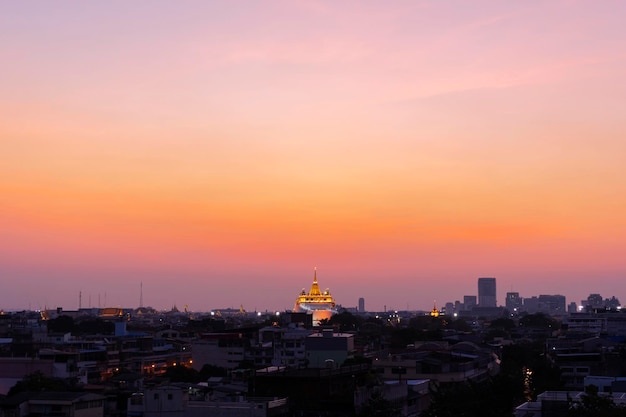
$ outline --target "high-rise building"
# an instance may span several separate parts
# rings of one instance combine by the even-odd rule
[[[358,301],[358,311],[361,313],[365,312],[365,300],[362,296]]]
[[[507,292],[506,295],[505,307],[512,313],[520,310],[522,306],[522,300],[518,292]]]
[[[478,278],[478,306],[482,308],[487,307],[497,307],[496,296],[496,278],[490,277],[484,277],[482,278]]]
[[[462,298],[464,299],[463,304],[463,309],[467,311],[472,311],[477,304],[477,297],[474,295],[466,295]]]

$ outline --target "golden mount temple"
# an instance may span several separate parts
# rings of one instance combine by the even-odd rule
[[[323,293],[319,287],[316,275],[316,269],[315,267],[313,282],[308,295],[303,288],[295,303],[294,310],[296,312],[304,312],[312,314],[313,325],[315,326],[319,325],[321,320],[328,319],[337,312],[335,302],[328,289],[325,289]]]

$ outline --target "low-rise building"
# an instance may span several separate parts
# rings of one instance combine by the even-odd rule
[[[288,402],[286,398],[270,397],[263,398],[257,397],[247,397],[239,391],[230,396],[222,396],[214,397],[209,394],[207,389],[187,384],[172,384],[148,388],[134,394],[128,400],[127,417],[160,417],[166,415],[170,417],[200,417],[209,416],[232,417],[275,417],[287,415],[288,410]]]
[[[332,367],[339,366],[344,363],[346,359],[354,357],[354,335],[349,333],[334,333],[332,329],[325,329],[321,332],[308,335],[305,340],[306,358],[308,367],[318,368],[332,366]]]
[[[36,416],[77,417],[103,417],[104,413],[104,406],[105,396],[82,392],[43,392],[22,392],[5,399],[0,405],[3,416],[17,417]]]
[[[422,345],[415,349],[410,349],[400,352],[389,353],[385,356],[377,358],[373,363],[373,367],[378,370],[384,380],[429,380],[436,384],[465,381],[469,380],[480,381],[499,372],[499,359],[490,350],[482,349],[470,342],[463,342],[450,346],[433,342]]]

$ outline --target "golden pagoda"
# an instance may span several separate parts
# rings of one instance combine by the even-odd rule
[[[435,318],[439,317],[440,313],[436,306],[436,302],[434,302],[433,308],[430,313],[430,316]]]
[[[331,295],[329,289],[325,289],[322,293],[319,286],[316,275],[316,269],[315,267],[313,282],[310,290],[307,294],[303,288],[295,303],[294,310],[296,312],[311,312],[313,315],[313,325],[319,325],[321,320],[328,319],[337,312],[334,299]]]

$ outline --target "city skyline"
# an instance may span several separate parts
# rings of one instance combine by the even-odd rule
[[[393,3],[304,1],[249,2],[244,6],[207,1],[131,3],[9,2],[0,3],[0,150],[0,309],[78,306],[78,294],[106,297],[109,304],[137,306],[140,281],[144,287],[144,304],[161,309],[186,305],[195,311],[227,306],[263,310],[289,308],[318,265],[320,287],[329,288],[339,304],[354,307],[363,296],[368,309],[424,309],[475,294],[477,277],[497,277],[499,306],[510,289],[523,295],[561,294],[578,303],[592,293],[626,298],[624,251],[626,244],[626,124],[622,112],[626,107],[625,2],[590,3],[565,0],[509,3],[481,0],[467,4],[459,2],[397,1]]]
[[[186,303],[181,304],[176,302],[164,305],[154,305],[144,302],[144,289],[143,282],[139,282],[136,305],[132,301],[126,304],[119,303],[120,298],[128,301],[129,297],[119,297],[119,293],[115,291],[111,292],[83,293],[82,289],[76,295],[75,305],[70,302],[67,306],[56,303],[51,304],[36,302],[29,302],[27,307],[0,308],[5,311],[37,310],[62,308],[66,310],[73,310],[81,308],[104,308],[108,307],[129,308],[149,307],[161,311],[167,311],[174,308],[196,312],[202,312],[215,311],[223,309],[238,309],[243,308],[248,312],[256,311],[265,312],[293,311],[293,307],[288,305],[279,305],[262,308],[257,307],[258,302],[252,306],[242,304],[204,305],[199,308],[192,308]],[[551,293],[541,292],[524,294],[510,289],[497,291],[495,306],[489,302],[485,307],[506,307],[506,296],[510,293],[517,294],[522,300],[546,296],[565,296],[567,306],[573,302],[580,308],[585,305],[589,297],[593,297],[596,303],[599,295],[602,300],[607,300],[614,297],[620,299],[616,294],[605,294],[592,291],[578,299],[573,299],[562,293]],[[367,308],[363,311],[377,312],[388,311],[422,311],[428,313],[434,305],[413,305],[409,302],[404,306],[386,303],[380,300],[368,300],[363,297],[357,297],[354,303],[338,303],[338,307],[361,311],[359,307],[361,300],[368,305],[373,304],[377,308]],[[480,281],[487,279],[479,276],[475,291],[467,293],[453,299],[443,300],[432,299],[432,301],[439,310],[443,309],[445,304],[458,302],[463,303],[463,299],[468,296],[473,297],[478,301],[481,287]],[[475,306],[481,307],[481,302],[477,302]],[[126,295],[131,291],[125,291]]]

